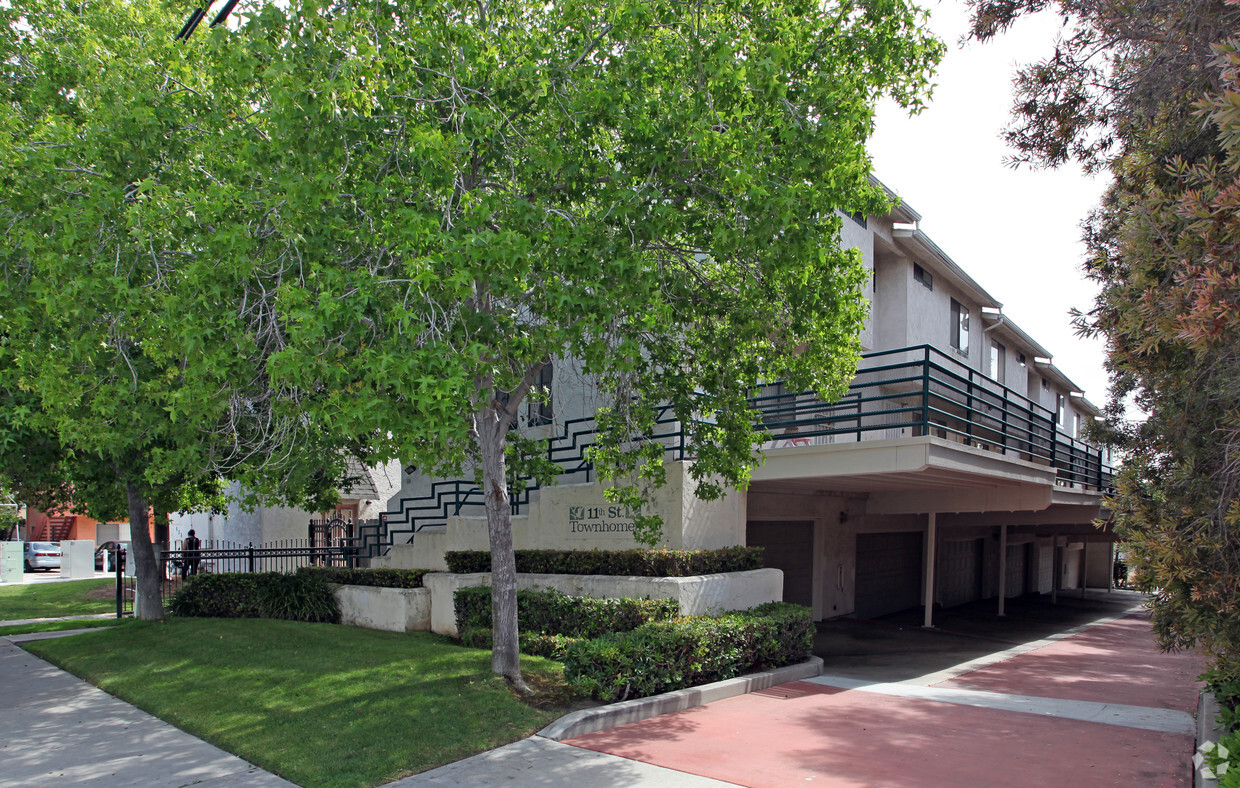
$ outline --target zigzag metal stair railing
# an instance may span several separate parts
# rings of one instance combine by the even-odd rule
[[[386,554],[393,545],[412,542],[414,534],[426,528],[445,524],[448,518],[460,515],[464,508],[484,505],[482,490],[473,480],[453,479],[434,482],[426,495],[402,497],[394,509],[382,515],[378,524],[361,526],[355,541],[361,557],[372,557]],[[591,416],[565,421],[561,432],[547,441],[547,455],[549,460],[561,468],[561,477],[585,474],[585,481],[589,481],[594,466],[586,457],[586,452],[593,443],[596,432],[595,421]],[[670,408],[663,407],[657,416],[655,430],[647,439],[663,442],[670,459],[684,460],[684,437],[679,421],[668,415]],[[513,514],[517,514],[530,503],[531,494],[541,486],[531,478],[523,477],[525,485],[520,494],[509,488],[510,500]]]
[[[866,354],[847,395],[827,404],[811,392],[766,394],[751,398],[756,427],[770,434],[770,440],[802,445],[816,439],[820,442],[859,441],[876,432],[880,438],[893,434],[930,435],[1054,467],[1061,482],[1104,491],[1110,486],[1110,472],[1098,449],[1056,429],[1056,413],[933,348],[925,345]],[[386,513],[378,525],[362,525],[356,541],[360,556],[383,555],[395,544],[411,542],[417,532],[460,514],[466,507],[483,505],[482,492],[473,481],[457,479],[434,482],[428,494],[402,498],[395,511]],[[562,469],[565,476],[584,473],[587,482],[593,469],[585,454],[596,432],[592,417],[566,421],[560,434],[548,440],[548,458]],[[655,433],[649,437],[663,442],[670,460],[685,459],[684,432],[665,407],[658,415]],[[531,482],[519,495],[510,492],[513,514],[519,513],[539,486]]]

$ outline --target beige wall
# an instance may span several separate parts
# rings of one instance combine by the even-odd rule
[[[512,517],[513,536],[515,549],[624,550],[644,547],[633,538],[634,512],[606,500],[604,483],[551,486],[535,492],[525,514]],[[744,544],[745,493],[733,492],[716,501],[700,501],[693,493],[693,484],[683,463],[668,463],[666,484],[652,493],[642,511],[660,515],[663,520],[663,538],[657,547],[671,549],[712,549]],[[425,529],[415,535],[412,545],[395,545],[386,557],[372,560],[372,566],[447,570],[444,553],[456,550],[487,550],[489,543],[486,519],[481,517],[450,517],[445,527]]]

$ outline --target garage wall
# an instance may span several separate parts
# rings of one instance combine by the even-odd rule
[[[764,547],[764,567],[781,569],[784,574],[783,601],[813,607],[814,543],[814,520],[796,521],[750,521],[746,525],[746,545]]]
[[[919,605],[921,601],[924,533],[920,531],[884,533],[858,533],[856,539],[855,615],[859,618],[872,618]]]
[[[1008,544],[1007,549],[1006,564],[1005,597],[1010,598],[1019,596],[1025,592],[1027,582],[1030,544]]]
[[[977,601],[982,598],[982,580],[984,540],[979,538],[965,540],[945,541],[940,545],[938,569],[938,602],[946,608]]]

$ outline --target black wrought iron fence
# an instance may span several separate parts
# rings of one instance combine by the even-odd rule
[[[199,549],[186,550],[182,540],[173,541],[173,549],[159,553],[158,574],[161,585],[161,595],[165,604],[190,576],[197,574],[243,573],[250,572],[277,572],[290,573],[307,566],[354,567],[357,551],[351,538],[329,538],[326,543],[315,544],[308,540],[278,540],[257,545],[221,540],[203,540]],[[123,572],[118,565],[116,578],[118,618],[133,613],[136,578]]]

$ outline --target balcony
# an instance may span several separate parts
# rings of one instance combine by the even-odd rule
[[[1111,472],[1103,460],[1102,451],[1057,429],[1055,412],[1031,400],[929,345],[865,354],[846,396],[828,404],[812,393],[786,393],[777,384],[752,400],[760,425],[773,437],[762,446],[767,450],[802,445],[816,445],[929,436],[1055,468],[1058,485],[1103,491],[1109,486]]]
[[[760,447],[769,452],[793,447],[929,436],[966,445],[981,450],[1054,468],[1059,486],[1099,491],[1109,487],[1111,471],[1104,463],[1101,451],[1057,429],[1055,413],[932,347],[926,345],[865,354],[846,396],[829,404],[811,392],[787,392],[777,383],[751,399],[756,426],[770,436]],[[427,527],[444,524],[449,517],[483,514],[483,495],[475,482],[458,479],[432,482],[427,493],[402,498],[396,511],[385,514],[377,526],[362,526],[359,540],[365,553],[375,554]],[[560,483],[591,482],[593,470],[587,451],[596,436],[593,418],[570,420],[547,444],[548,457],[563,469]],[[658,415],[651,439],[663,443],[668,461],[686,459],[684,433],[679,422],[666,410]],[[536,486],[532,483],[510,492],[514,515],[522,510]]]

